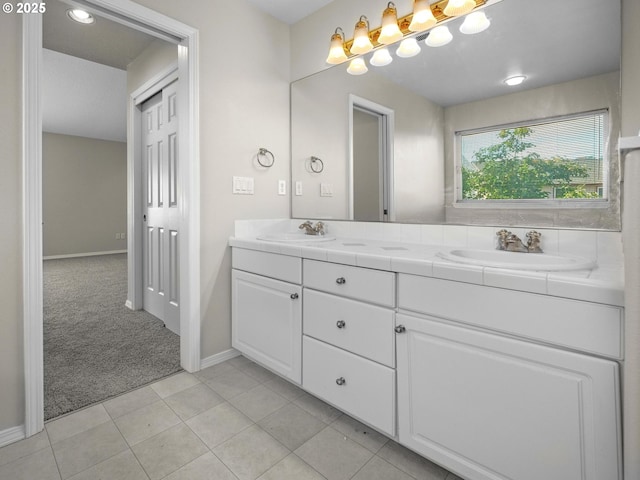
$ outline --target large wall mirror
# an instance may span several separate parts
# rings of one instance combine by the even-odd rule
[[[369,72],[362,75],[349,75],[346,62],[291,83],[292,180],[292,217],[365,221],[505,225],[523,225],[620,230],[619,162],[616,147],[619,130],[619,97],[621,29],[619,0],[503,0],[488,4],[484,10],[492,25],[485,31],[469,36],[458,31],[463,19],[452,19],[446,24],[454,37],[449,44],[436,48],[425,45],[424,34],[418,36],[421,53],[408,59],[395,56],[396,45],[389,46],[394,61],[380,68],[369,64],[371,53],[364,57]],[[590,112],[605,112],[600,159],[604,165],[599,186],[589,195],[598,196],[595,202],[499,202],[491,204],[459,201],[461,160],[459,133],[501,128],[548,119],[563,119]],[[515,75],[527,76],[522,84],[510,87],[503,80]],[[560,149],[549,156],[567,156]],[[581,137],[576,133],[571,141],[581,143]],[[555,198],[555,190],[548,195]]]

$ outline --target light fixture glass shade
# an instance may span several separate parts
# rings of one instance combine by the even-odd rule
[[[378,67],[387,65],[391,63],[393,59],[387,48],[381,48],[383,49],[376,50],[370,60],[370,64]]]
[[[476,2],[473,0],[449,0],[446,6],[443,11],[445,15],[450,17],[462,15],[466,14],[472,11],[476,6]]]
[[[86,24],[91,24],[95,22],[95,19],[90,13],[80,9],[70,9],[66,12],[68,17],[76,22]]]
[[[428,36],[425,41],[426,44],[431,47],[438,47],[443,46],[447,44],[451,41],[453,37],[449,30],[447,26],[442,25],[437,27],[430,31]]]
[[[329,54],[326,60],[326,63],[331,64],[340,64],[348,59],[344,49],[344,40],[342,34],[338,33],[338,28],[335,33],[332,35],[331,40]]]
[[[408,28],[413,32],[418,32],[426,30],[436,25],[437,21],[432,12],[430,5],[429,0],[414,0],[413,14],[411,22]]]
[[[510,86],[516,86],[521,84],[526,80],[526,76],[522,75],[517,75],[508,78],[504,80],[504,83]]]
[[[389,2],[388,7],[383,11],[381,31],[378,40],[379,44],[389,45],[403,38],[403,34],[398,25],[397,16],[397,12],[395,6],[392,2]]]
[[[399,47],[396,51],[396,53],[399,57],[406,58],[412,57],[418,54],[421,50],[415,37],[410,37],[405,39],[401,42]]]
[[[460,27],[460,32],[464,34],[474,34],[479,33],[485,30],[490,26],[490,22],[483,10],[482,11],[473,12],[466,16],[464,21]]]
[[[365,62],[363,58],[360,57],[352,59],[348,68],[347,67],[347,72],[352,75],[360,75],[365,74],[368,70]]]
[[[367,53],[373,49],[373,45],[369,37],[369,30],[368,21],[365,16],[361,16],[355,27],[353,43],[350,49],[350,52],[355,55]]]

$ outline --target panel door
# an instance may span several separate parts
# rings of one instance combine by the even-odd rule
[[[620,432],[618,366],[615,362],[523,342],[426,319],[399,314],[396,321],[407,329],[397,336],[397,354],[399,441],[468,480],[620,480]]]
[[[179,259],[180,238],[179,225],[180,196],[178,177],[179,173],[177,99],[177,81],[164,88],[159,94],[144,102],[142,109],[142,137],[143,203],[143,308],[163,321],[167,327],[176,334],[180,334],[179,279],[180,270]]]
[[[233,269],[232,274],[232,346],[249,357],[261,363],[272,370],[299,384],[301,383],[301,368],[302,356],[301,352],[302,334],[302,287],[300,286]]]

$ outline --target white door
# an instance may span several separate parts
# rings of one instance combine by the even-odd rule
[[[167,327],[176,334],[180,334],[179,287],[179,203],[180,197],[178,177],[179,173],[177,101],[176,96],[178,82],[174,82],[142,104],[142,131],[143,209],[143,308],[163,321]]]

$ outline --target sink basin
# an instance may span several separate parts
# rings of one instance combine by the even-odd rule
[[[560,271],[592,269],[596,266],[595,262],[586,258],[567,255],[555,255],[543,253],[523,253],[494,250],[468,249],[456,249],[437,253],[439,257],[447,260],[466,264],[499,268],[536,271]]]
[[[262,235],[257,237],[258,240],[278,242],[297,243],[323,242],[335,240],[336,236],[326,234],[321,236],[311,235],[307,235],[301,232],[285,232],[283,233],[274,233]]]

